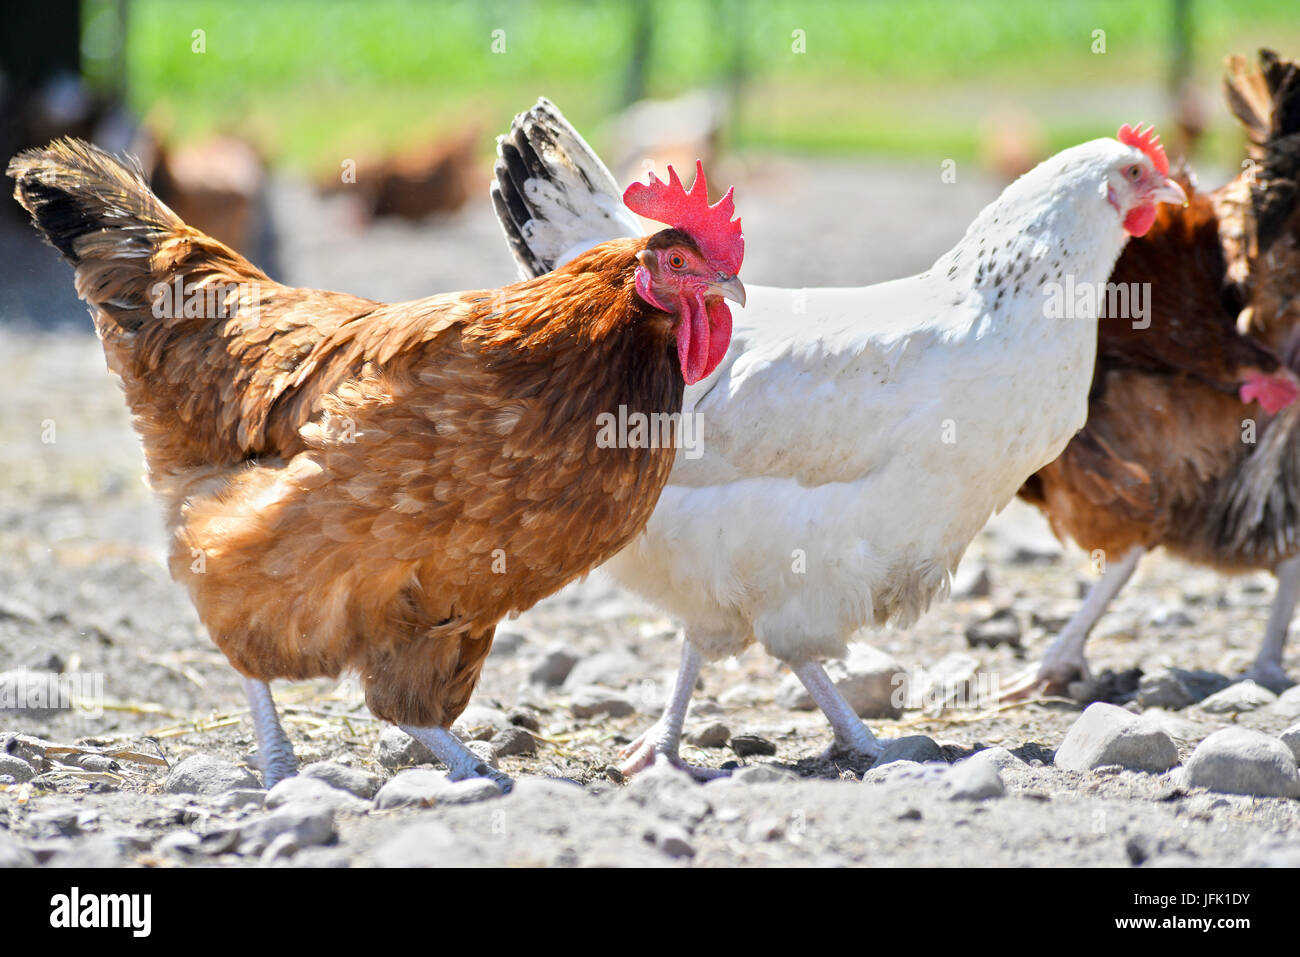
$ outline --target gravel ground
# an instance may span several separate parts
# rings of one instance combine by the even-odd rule
[[[984,697],[941,711],[920,694],[901,713],[869,722],[902,761],[873,769],[820,758],[830,734],[819,713],[799,709],[787,669],[755,650],[705,669],[687,725],[689,761],[743,771],[702,786],[660,768],[623,783],[608,771],[620,748],[657,717],[681,649],[675,623],[594,574],[503,627],[463,727],[518,783],[507,798],[445,779],[368,715],[354,680],[281,683],[275,690],[301,764],[317,766],[268,795],[245,765],[255,740],[237,679],[164,569],[161,520],[140,480],[141,458],[123,405],[63,266],[12,222],[0,222],[6,273],[0,285],[0,368],[5,382],[0,434],[0,665],[0,693],[47,671],[74,676],[80,696],[103,709],[0,709],[0,864],[180,866],[486,864],[1067,866],[1300,865],[1300,780],[1279,736],[1300,721],[1300,695],[1225,684],[1252,660],[1273,590],[1269,575],[1225,577],[1154,555],[1097,630],[1090,654],[1104,681],[1084,691],[1125,704],[1125,710],[1046,700],[997,709]],[[735,166],[750,241],[745,278],[755,283],[863,283],[922,268],[952,242],[998,185],[974,175],[940,187],[937,169],[766,159]],[[974,543],[960,576],[963,596],[939,606],[914,629],[869,636],[878,653],[856,656],[842,669],[867,704],[887,708],[878,684],[903,669],[918,692],[939,669],[980,684],[1009,678],[1044,649],[1093,577],[1083,555],[1060,548],[1033,511],[1013,504]],[[451,219],[355,229],[345,197],[322,202],[296,181],[277,181],[272,205],[283,279],[389,299],[508,282],[513,270],[484,200]],[[1225,727],[1263,732],[1214,737]],[[845,217],[847,195],[864,214]]]

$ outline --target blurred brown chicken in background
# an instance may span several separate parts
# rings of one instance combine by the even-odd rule
[[[1147,551],[1161,546],[1181,558],[1231,572],[1266,569],[1278,575],[1278,588],[1264,640],[1248,676],[1274,689],[1291,683],[1282,665],[1283,650],[1300,583],[1300,450],[1300,410],[1293,371],[1300,364],[1300,66],[1264,50],[1255,70],[1241,57],[1229,58],[1225,88],[1229,107],[1244,126],[1251,145],[1241,174],[1220,189],[1199,194],[1185,175],[1189,204],[1186,208],[1162,207],[1149,234],[1129,243],[1110,280],[1133,290],[1149,283],[1149,327],[1126,311],[1101,319],[1098,354],[1087,424],[1058,459],[1029,479],[1019,494],[1045,512],[1056,534],[1104,557],[1105,572],[1035,669],[1013,684],[1009,696],[1040,689],[1061,692],[1088,672],[1083,650],[1089,633]]]
[[[417,221],[433,214],[451,213],[459,210],[473,193],[482,189],[487,177],[487,165],[478,161],[478,149],[482,132],[480,126],[470,125],[458,134],[429,141],[390,156],[358,159],[354,170],[342,169],[317,182],[322,192],[351,194],[358,198],[358,210],[364,221],[387,216]]]

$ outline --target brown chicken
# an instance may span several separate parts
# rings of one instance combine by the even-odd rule
[[[251,254],[266,216],[266,173],[264,164],[256,149],[245,140],[229,135],[213,136],[172,150],[155,134],[147,133],[142,144],[149,157],[145,164],[151,188],[159,198],[183,220],[234,249]]]
[[[1258,72],[1232,57],[1225,83],[1229,105],[1245,126],[1252,145],[1242,175],[1218,190],[1201,195],[1189,187],[1187,208],[1163,207],[1148,235],[1130,242],[1111,275],[1113,284],[1150,283],[1150,325],[1117,315],[1101,320],[1096,368],[1087,424],[1057,460],[1028,479],[1020,494],[1045,512],[1056,534],[1101,557],[1109,567],[1035,668],[1012,683],[1010,697],[1041,689],[1059,692],[1088,672],[1083,650],[1088,634],[1147,550],[1161,546],[1180,558],[1228,571],[1275,570],[1280,583],[1263,644],[1248,676],[1274,688],[1290,683],[1281,664],[1287,630],[1300,587],[1300,528],[1300,403],[1295,403],[1300,288],[1300,68],[1262,50]]]
[[[434,140],[389,157],[359,160],[354,171],[354,178],[345,179],[337,172],[321,183],[322,192],[344,192],[358,197],[363,218],[397,217],[412,221],[418,221],[434,213],[451,213],[460,209],[468,200],[482,171],[477,155],[480,133],[479,127],[470,127],[455,137]]]
[[[737,277],[744,245],[731,197],[708,207],[701,170],[691,194],[676,180],[629,186],[624,201],[639,214],[674,225],[647,238],[608,241],[547,276],[489,291],[448,294],[396,305],[276,284],[234,251],[184,224],[146,188],[141,172],[83,142],[67,140],[17,156],[9,166],[18,198],[45,237],[75,267],[78,293],[88,302],[111,368],[121,379],[171,531],[171,572],[187,588],[213,640],[246,678],[268,786],[295,770],[292,748],[280,727],[266,681],[359,672],[370,710],[427,744],[457,778],[485,774],[510,787],[446,729],[467,705],[500,618],[528,607],[616,553],[644,526],[672,467],[674,448],[601,441],[603,414],[652,417],[680,412],[684,385],[712,371],[730,339],[730,315],[722,298],[745,299]]]

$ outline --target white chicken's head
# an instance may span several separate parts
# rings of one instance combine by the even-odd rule
[[[1126,124],[1120,127],[1115,144],[1115,157],[1108,170],[1103,189],[1107,200],[1119,216],[1124,230],[1132,236],[1142,236],[1150,229],[1156,217],[1156,205],[1162,202],[1187,204],[1186,194],[1178,183],[1169,178],[1169,163],[1153,127],[1143,131],[1140,125],[1135,129]]]

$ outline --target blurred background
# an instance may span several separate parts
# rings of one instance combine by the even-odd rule
[[[1140,119],[1156,122],[1172,155],[1189,155],[1202,172],[1235,166],[1242,142],[1217,90],[1223,57],[1269,44],[1286,53],[1300,49],[1300,14],[1293,0],[1082,0],[1050,4],[999,0],[376,0],[369,2],[141,0],[52,0],[7,8],[0,34],[0,155],[72,133],[139,156],[159,192],[183,217],[252,256],[277,278],[391,299],[508,281],[513,275],[485,198],[495,135],[541,94],[557,103],[625,182],[651,165],[705,159],[717,184],[736,182],[755,249],[746,278],[775,283],[865,283],[925,266],[1000,185],[1056,150]],[[63,272],[9,207],[0,237],[0,321],[87,327]]]

